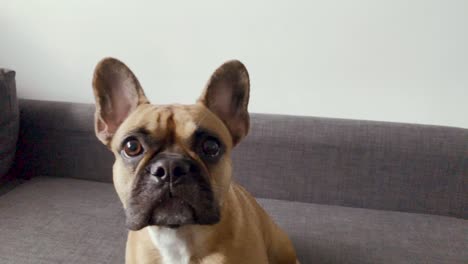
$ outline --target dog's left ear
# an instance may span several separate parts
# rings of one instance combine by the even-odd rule
[[[239,61],[233,60],[227,62],[222,65],[213,73],[206,86],[205,90],[199,99],[199,102],[203,103],[206,107],[220,118],[230,131],[233,141],[234,147],[241,139],[247,135],[249,128],[249,123],[248,105],[250,88],[250,84],[248,72],[244,65]]]

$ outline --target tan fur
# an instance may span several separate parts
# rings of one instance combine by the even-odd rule
[[[202,100],[193,105],[152,105],[147,102],[142,91],[137,90],[140,99],[143,103],[133,106],[134,110],[122,122],[118,122],[118,128],[114,131],[103,130],[108,134],[100,138],[114,153],[116,160],[113,167],[114,186],[125,209],[129,199],[135,176],[146,164],[153,154],[149,149],[136,168],[132,169],[125,165],[119,152],[120,145],[130,131],[143,128],[150,132],[153,139],[163,139],[170,133],[176,138],[174,147],[197,160],[197,154],[192,152],[189,139],[198,127],[214,132],[225,145],[225,152],[219,161],[205,168],[209,172],[208,176],[216,201],[220,204],[221,216],[220,222],[213,225],[184,225],[170,232],[176,232],[178,238],[182,239],[190,252],[190,264],[292,264],[297,263],[295,252],[291,242],[286,234],[279,228],[246,190],[232,181],[232,174],[231,153],[232,149],[246,132],[242,130],[237,135],[237,139],[233,139],[232,131],[236,127],[227,125],[225,121],[208,109]],[[149,228],[156,232],[164,232],[166,227],[159,227],[153,226],[144,228],[138,231],[129,231],[126,249],[126,264],[156,264],[163,263],[160,252],[151,238]],[[245,124],[242,129],[248,129],[248,123]],[[102,134],[98,128],[97,133],[98,137]],[[100,86],[95,86],[95,90],[100,90]],[[97,106],[98,112],[103,107]],[[97,112],[97,118],[102,116]]]
[[[291,242],[284,232],[277,226],[247,191],[237,184],[231,181],[231,165],[230,154],[232,145],[228,145],[228,150],[223,159],[217,166],[211,169],[212,175],[217,175],[211,179],[213,186],[219,186],[214,190],[217,197],[223,202],[221,223],[211,226],[181,226],[178,231],[190,240],[193,251],[192,263],[208,264],[249,263],[255,264],[268,263],[275,263],[282,264],[295,263],[296,258]],[[171,106],[170,110],[174,115],[178,137],[187,138],[199,126],[215,131],[226,142],[230,141],[228,130],[216,117],[201,104],[187,106]],[[164,135],[164,118],[157,115],[167,115],[167,106],[142,105],[125,121],[117,131],[112,144],[116,146],[126,132],[138,127],[145,127],[155,132],[155,136]],[[162,263],[159,255],[149,237],[147,227],[139,231],[130,231],[127,244],[126,264],[157,263]],[[117,160],[114,166],[114,182],[118,193],[125,205],[131,183],[130,174],[118,161],[120,157],[116,154]],[[157,124],[158,119],[161,123]]]

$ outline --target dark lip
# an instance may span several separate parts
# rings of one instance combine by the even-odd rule
[[[154,222],[153,218],[153,214],[157,209],[158,211],[158,207],[164,207],[166,203],[175,202],[179,202],[181,203],[180,207],[181,206],[187,207],[190,211],[193,219],[191,219],[195,222],[197,221],[197,217],[195,208],[188,202],[184,199],[178,196],[173,196],[167,197],[170,195],[168,194],[164,199],[157,201],[153,207],[149,212],[149,217],[147,226],[152,226]],[[175,224],[173,225],[165,225],[166,227],[173,228],[178,228],[182,226],[183,225]]]
[[[181,197],[177,195],[174,195],[171,189],[169,189],[165,198],[155,203],[157,203],[153,208],[153,212],[155,209],[156,211],[159,206],[163,206],[165,204],[163,203],[174,202],[174,200],[179,201],[180,201],[183,206],[187,206],[191,210],[194,217],[195,219],[196,215],[195,212],[195,208],[187,201]]]

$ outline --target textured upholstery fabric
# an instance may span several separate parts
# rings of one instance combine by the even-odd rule
[[[82,263],[111,264],[124,263],[124,254],[126,235],[124,216],[120,202],[111,184],[63,178],[38,177],[19,186],[0,197],[0,264],[53,264],[64,263],[71,264]]]
[[[74,103],[50,102],[27,100],[20,100],[21,126],[19,137],[19,150],[22,154],[18,159],[25,161],[21,169],[23,174],[29,177],[41,175],[78,178],[106,182],[112,182],[112,165],[114,157],[111,153],[96,137],[94,133],[94,105]]]
[[[234,156],[236,178],[258,197],[366,208],[437,214],[468,218],[468,129],[421,125],[337,119],[267,115],[254,115],[251,132],[246,141],[242,142]]]
[[[18,105],[16,96],[15,77],[15,72],[10,70],[0,69],[0,182],[10,168],[12,164],[15,153],[19,124]]]
[[[252,114],[251,133],[233,153],[235,179],[248,188],[256,197],[367,208],[436,214],[468,218],[468,129],[380,122],[272,115]],[[21,143],[22,157],[27,163],[22,167],[25,174],[60,176],[111,182],[112,154],[94,137],[93,120],[94,105],[85,104],[49,102],[22,100],[21,105]]]
[[[0,197],[0,264],[46,264],[65,263],[69,264],[108,263],[123,263],[126,234],[124,227],[124,217],[120,203],[111,184],[65,178],[38,177],[16,188]],[[382,264],[391,263],[445,263],[468,263],[468,224],[466,220],[440,216],[350,208],[265,199],[259,199],[260,203],[278,223],[291,237],[303,264],[316,263]]]
[[[311,263],[350,264],[389,264],[402,263],[423,264],[436,263],[453,264],[468,263],[468,221],[450,217],[422,214],[376,210],[324,205],[268,199],[258,199],[262,206],[289,235],[295,245],[300,260],[305,264]]]

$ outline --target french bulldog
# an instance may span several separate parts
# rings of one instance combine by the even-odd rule
[[[95,131],[98,139],[110,149],[116,157],[113,167],[113,182],[124,209],[128,234],[125,263],[130,264],[264,264],[292,264],[297,263],[295,251],[289,238],[274,222],[245,189],[232,180],[231,150],[247,135],[249,128],[248,100],[250,88],[248,72],[242,63],[235,60],[226,62],[215,71],[207,83],[204,91],[195,104],[189,105],[174,104],[162,105],[150,104],[137,78],[125,64],[115,58],[105,58],[96,65],[93,80],[93,87],[96,105],[95,118]]]

